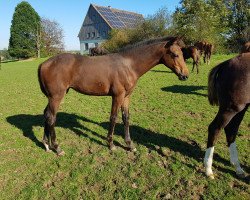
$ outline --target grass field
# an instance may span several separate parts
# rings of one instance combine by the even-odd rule
[[[229,162],[229,154],[224,133],[222,133],[215,147],[215,151],[213,167],[216,176],[215,180],[210,180],[205,177],[202,161],[206,145],[208,124],[213,120],[218,108],[210,106],[207,99],[207,76],[210,69],[217,64],[232,57],[234,55],[214,55],[209,66],[202,64],[200,74],[192,73],[187,81],[182,82],[164,66],[157,66],[147,73],[140,79],[131,99],[130,116],[131,127],[130,132],[138,152],[128,152],[124,150],[123,127],[120,114],[115,131],[114,141],[118,147],[116,151],[112,152],[107,148],[106,139],[111,102],[111,97],[96,97],[82,95],[71,90],[65,98],[60,108],[56,128],[58,141],[65,152],[65,156],[59,157],[54,153],[46,153],[41,142],[43,134],[43,119],[42,112],[47,103],[47,99],[40,90],[37,78],[37,67],[41,60],[4,63],[0,72],[0,199],[221,199],[250,199],[250,189],[248,180],[241,180],[236,177],[234,169]],[[250,173],[250,134],[250,114],[248,110],[241,125],[237,141],[240,159],[242,165],[246,172]],[[192,63],[188,63],[190,70]]]

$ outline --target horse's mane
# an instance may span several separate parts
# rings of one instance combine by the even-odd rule
[[[161,43],[162,42],[173,41],[177,40],[177,44],[182,47],[185,46],[184,42],[180,39],[178,39],[178,37],[171,36],[167,36],[165,37],[149,39],[138,42],[134,44],[130,44],[124,47],[120,48],[117,52],[126,52],[131,50],[137,48],[148,45]]]

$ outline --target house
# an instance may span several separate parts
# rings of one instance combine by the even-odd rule
[[[138,23],[143,20],[143,15],[132,12],[121,10],[115,9],[110,7],[106,7],[90,4],[90,6],[87,13],[79,33],[78,35],[80,42],[80,48],[81,54],[88,53],[90,48],[97,47],[103,42],[108,39],[108,35],[112,28],[113,29],[135,28]]]

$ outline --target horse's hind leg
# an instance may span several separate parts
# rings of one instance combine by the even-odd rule
[[[45,121],[44,130],[43,143],[45,147],[46,151],[46,152],[50,152],[51,151],[50,148],[50,139],[51,141],[50,135],[48,123],[45,122],[47,121],[46,118],[47,120],[50,116],[49,117],[49,112],[47,111],[48,109],[48,104],[44,110],[44,115]]]
[[[239,112],[245,108],[240,107],[234,108],[232,109],[219,107],[219,111],[215,118],[209,126],[208,129],[208,136],[207,147],[204,159],[204,163],[206,171],[206,175],[211,178],[213,179],[214,178],[212,170],[212,164],[214,148],[214,145],[218,137],[221,130],[221,129],[225,128],[232,118]]]
[[[243,118],[248,106],[246,106],[245,109],[240,112],[235,116],[234,117],[225,128],[224,131],[225,129],[226,136],[230,154],[230,161],[234,166],[236,169],[236,173],[239,177],[243,178],[246,176],[244,170],[241,168],[240,163],[238,158],[238,154],[235,141],[236,135],[237,135],[240,124]]]
[[[124,101],[121,107],[122,113],[122,118],[124,125],[125,141],[129,150],[132,151],[136,151],[136,148],[133,147],[132,142],[130,137],[129,126],[129,105],[130,99],[128,95],[127,97],[125,97]]]
[[[64,153],[60,148],[56,141],[55,125],[56,119],[56,115],[59,108],[60,103],[63,97],[63,95],[59,96],[61,97],[53,98],[49,98],[49,102],[45,110],[44,117],[45,115],[45,120],[44,135],[44,139],[45,141],[49,139],[51,139],[51,147],[56,151],[57,155],[63,155]],[[48,146],[45,145],[46,150],[48,150]],[[49,143],[44,143],[47,144]]]

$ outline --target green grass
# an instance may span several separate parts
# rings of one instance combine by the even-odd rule
[[[235,55],[213,55],[211,64],[207,66],[203,64],[200,68],[200,74],[192,73],[187,81],[182,82],[164,66],[157,66],[141,78],[132,96],[130,110],[131,118],[131,136],[137,149],[136,153],[124,151],[123,128],[120,114],[116,128],[114,140],[118,147],[115,152],[110,152],[105,141],[112,98],[87,96],[71,91],[66,96],[60,108],[56,128],[57,138],[66,155],[58,158],[54,153],[46,153],[41,143],[43,132],[43,110],[47,103],[47,99],[40,90],[37,78],[37,66],[42,60],[3,63],[0,73],[0,194],[0,199],[165,199],[250,199],[250,193],[249,182],[236,178],[234,169],[229,163],[229,155],[224,133],[222,133],[215,147],[213,169],[216,174],[216,180],[210,180],[205,177],[202,161],[206,145],[208,124],[212,121],[218,109],[209,105],[207,98],[207,76],[210,69],[217,64]],[[250,115],[248,110],[241,125],[239,134],[236,140],[242,165],[246,171],[250,173],[249,145]],[[191,70],[191,62],[187,64]]]

